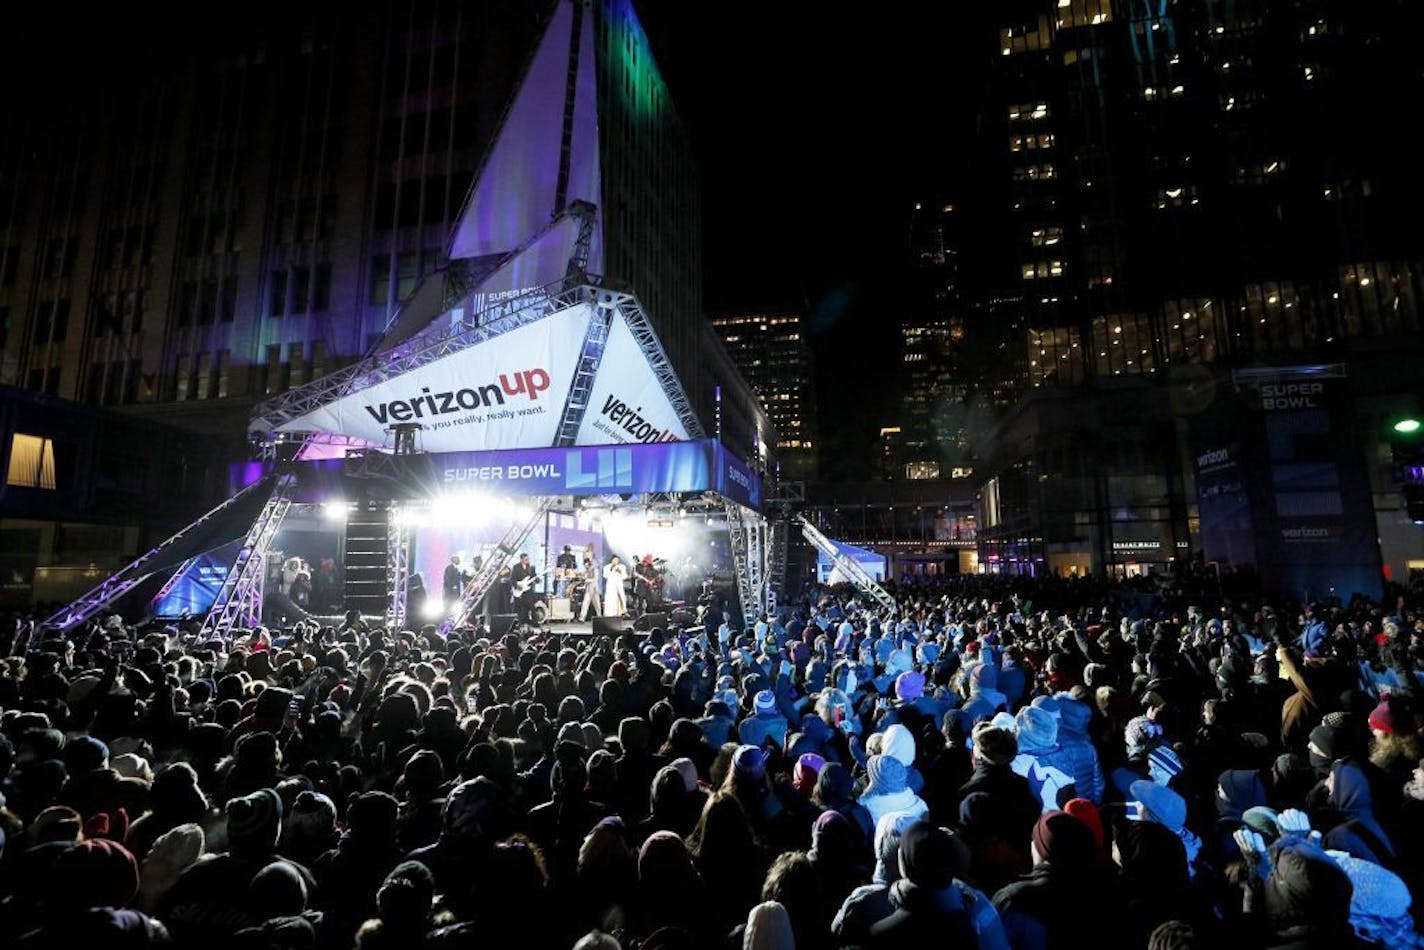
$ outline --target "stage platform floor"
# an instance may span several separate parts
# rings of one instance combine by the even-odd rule
[[[548,621],[542,627],[556,633],[591,636],[593,632],[593,621]],[[338,627],[346,620],[344,615],[325,616],[321,615],[312,615],[311,619],[320,623],[324,626]],[[363,615],[363,620],[373,628],[384,623],[384,615]],[[635,621],[634,617],[625,617],[620,619],[620,625],[632,628]]]

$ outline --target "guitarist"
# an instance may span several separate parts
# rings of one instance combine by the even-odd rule
[[[512,568],[509,578],[515,603],[515,611],[521,623],[529,623],[529,610],[538,599],[538,595],[533,589],[540,577],[538,569],[532,565],[529,553],[521,553],[519,560]]]

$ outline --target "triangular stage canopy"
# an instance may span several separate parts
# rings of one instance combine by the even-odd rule
[[[602,223],[595,215],[601,200],[597,81],[592,12],[582,0],[559,0],[483,163],[449,238],[447,258],[466,262],[473,291],[464,303],[472,312],[526,289],[546,286],[566,276],[572,261],[578,270],[603,273]],[[419,288],[394,319],[375,352],[384,352],[441,321],[431,319],[436,312]],[[443,298],[446,282],[438,273],[424,282]]]
[[[525,295],[512,313],[501,304],[438,334],[423,334],[394,350],[308,384],[258,406],[249,427],[253,432],[292,438],[326,436],[332,439],[308,441],[301,457],[318,457],[345,444],[382,444],[396,424],[418,423],[420,449],[441,452],[666,442],[702,438],[702,430],[679,381],[636,298],[584,284],[555,292]]]
[[[380,341],[363,361],[262,403],[254,411],[249,428],[256,435],[304,441],[301,457],[340,456],[348,447],[388,444],[394,425],[419,425],[418,446],[429,453],[684,441],[703,437],[701,426],[647,316],[633,295],[606,290],[588,272],[601,270],[599,134],[592,9],[579,0],[559,0],[450,237],[449,258],[467,260],[472,279],[452,303],[445,280],[429,280],[418,288]]]

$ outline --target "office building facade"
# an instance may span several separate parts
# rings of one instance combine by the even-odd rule
[[[0,381],[98,406],[118,407],[240,439],[251,405],[359,358],[374,344],[424,276],[447,269],[450,235],[543,30],[564,4],[593,21],[597,84],[602,270],[608,281],[637,293],[675,362],[693,367],[702,340],[699,189],[692,153],[629,0],[461,3],[301,4],[277,15],[262,7],[228,9],[221,29],[128,70],[97,62],[62,94],[8,104],[10,126],[24,131],[0,147]],[[711,409],[713,387],[689,383],[689,397]]]

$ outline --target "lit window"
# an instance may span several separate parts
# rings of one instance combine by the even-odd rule
[[[6,483],[10,486],[56,490],[56,480],[53,444],[51,440],[21,433],[13,433]]]

